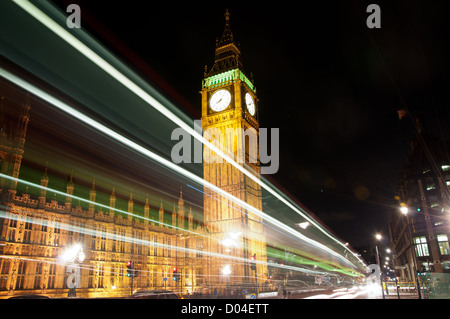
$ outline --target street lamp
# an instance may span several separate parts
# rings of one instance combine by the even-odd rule
[[[75,261],[75,258],[79,263],[83,262],[85,258],[85,254],[81,245],[79,244],[74,244],[74,245],[68,248],[62,253],[60,257],[62,261],[66,263],[70,262],[71,263]]]
[[[380,280],[382,295],[383,299],[385,299],[384,291],[383,286],[382,275],[380,262],[379,255],[378,245],[377,244],[375,245],[376,249],[376,254],[377,264],[380,270]],[[381,234],[377,233],[375,236],[378,242],[379,241],[383,238],[382,237]]]
[[[79,264],[83,263],[85,259],[85,254],[83,248],[81,244],[75,244],[72,246],[67,248],[59,257],[62,262],[67,264],[67,272],[69,275],[67,279],[67,285],[69,289],[68,297],[76,297],[76,288],[81,288],[81,273]]]
[[[229,288],[229,278],[231,274],[231,268],[229,264],[225,265],[222,269],[222,275],[226,277],[227,279],[227,291]]]
[[[241,246],[241,244],[239,238],[241,236],[241,232],[229,232],[226,237],[221,241],[222,245],[223,245],[229,249],[229,248],[233,247],[237,248]]]
[[[222,269],[222,274],[225,276],[229,276],[231,273],[231,269],[230,265],[225,265]]]
[[[408,233],[410,240],[410,246],[411,254],[413,258],[413,270],[418,292],[419,299],[423,299],[422,296],[419,280],[417,273],[417,263],[416,256],[414,250],[414,245],[410,227],[409,219],[408,214],[409,210],[405,203],[401,203],[400,212],[405,216],[406,220],[407,227]]]
[[[400,210],[402,214],[406,216],[408,214],[409,210],[406,206],[401,206]]]
[[[394,275],[396,286],[397,296],[399,300],[400,298],[400,291],[399,287],[397,274],[395,268],[395,258],[394,254],[393,254],[391,249],[387,248],[386,251],[386,253],[391,254],[392,252],[392,264],[394,267],[394,269],[389,269]],[[388,260],[390,260],[390,257],[388,256],[385,258]]]

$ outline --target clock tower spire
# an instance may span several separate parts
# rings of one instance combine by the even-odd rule
[[[226,22],[224,32],[222,36],[221,41],[217,43],[218,46],[222,46],[228,43],[233,43],[233,35],[231,31],[230,24],[229,19],[230,21],[230,15],[227,8],[225,15],[225,20]]]
[[[230,15],[227,9],[225,15],[225,27],[222,36],[220,40],[216,40],[215,57],[215,61],[213,66],[211,70],[207,73],[207,77],[208,77],[230,70],[235,69],[239,69],[243,72],[243,68],[242,55],[240,49],[240,45],[234,41],[233,33],[232,33],[230,25]]]

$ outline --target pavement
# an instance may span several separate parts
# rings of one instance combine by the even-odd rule
[[[417,294],[400,294],[400,299],[396,292],[386,295],[385,293],[385,299],[397,299],[395,300],[402,299],[419,299]],[[382,298],[381,296],[379,299]]]

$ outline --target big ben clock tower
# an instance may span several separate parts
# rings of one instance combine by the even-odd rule
[[[243,159],[237,162],[259,179],[260,174],[259,145],[258,101],[254,84],[245,74],[239,45],[235,42],[230,27],[228,9],[225,14],[225,28],[221,39],[216,41],[214,66],[208,71],[206,67],[201,93],[202,97],[202,128],[204,132],[213,131],[220,135],[219,139],[223,148],[229,150],[235,159]],[[229,258],[208,257],[208,276],[213,286],[242,285],[257,288],[267,277],[267,267],[265,263],[267,259],[263,223],[261,218],[211,190],[205,187],[204,192],[204,221],[210,233],[209,251],[231,257]],[[206,154],[210,154],[211,150],[204,146],[204,179],[246,203],[261,211],[262,207],[261,189],[260,185],[226,161],[205,161]],[[256,152],[252,151],[250,140],[256,144]]]

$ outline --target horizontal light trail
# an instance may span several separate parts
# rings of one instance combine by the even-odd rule
[[[164,244],[126,236],[119,236],[121,242],[125,242],[158,248],[169,249],[173,251],[178,251],[188,253],[197,254],[197,253],[208,256],[244,263],[248,263],[249,259],[245,258],[228,255],[212,252]],[[69,231],[72,231],[92,236],[101,235],[113,240],[118,240],[118,236],[116,234],[107,232],[99,232],[97,229],[93,228],[82,227],[65,223],[57,222],[53,222],[55,227]],[[312,270],[298,267],[282,265],[275,263],[267,262],[256,260],[255,263],[262,264],[273,267],[288,269],[300,272],[321,275],[327,274],[333,277],[332,273],[328,274],[326,271]],[[12,212],[0,211],[0,218],[13,219],[19,221],[24,221],[25,219],[13,214]],[[32,223],[40,225],[48,225],[46,220],[41,218],[33,217]],[[340,271],[337,268],[336,271]]]
[[[232,165],[281,201],[295,212],[303,217],[328,237],[350,252],[365,268],[365,265],[354,252],[350,250],[347,246],[331,234],[312,218],[300,210],[279,194],[268,185],[262,181],[214,145],[208,141],[201,135],[140,87],[74,36],[31,3],[25,0],[13,0],[16,4],[36,19],[78,51],[135,94],[177,125],[203,144],[208,147]]]
[[[81,197],[65,193],[52,188],[42,186],[22,179],[16,178],[0,173],[0,178],[3,178],[36,188],[60,195],[64,195],[73,199],[102,207],[108,210],[111,210],[138,218],[166,226],[175,228],[179,230],[185,231],[191,234],[196,235],[220,242],[222,240],[211,237],[199,233],[174,226],[151,219],[122,210],[88,200]],[[81,227],[66,224],[66,231],[68,226],[73,231],[90,235],[95,235],[96,230],[95,228]],[[325,271],[337,271],[336,267],[320,261],[318,260],[308,260],[311,262],[306,262],[307,260],[302,264],[314,264],[316,265]],[[280,254],[273,253],[268,248],[266,252],[268,256],[280,258],[282,251],[279,250]],[[172,246],[168,245],[163,245],[158,248],[167,248],[172,250]],[[42,222],[33,222],[42,225]],[[338,270],[342,272],[347,272],[344,270]],[[89,228],[89,232],[85,231]],[[116,240],[118,238],[110,238]],[[15,218],[19,221],[21,219]],[[114,233],[112,236],[116,236]],[[148,243],[154,243],[153,241]],[[223,256],[229,256],[228,254]]]
[[[165,226],[173,228],[180,230],[210,239],[214,239],[214,238],[186,229],[175,226],[155,220],[139,215],[133,214],[129,212],[113,207],[99,203],[88,200],[78,196],[73,195],[51,188],[47,187],[31,182],[19,178],[15,178],[11,176],[0,173],[0,178],[2,178],[17,182],[33,187],[53,193],[64,196],[69,197],[76,200],[97,206],[120,213],[121,213],[144,220]]]
[[[336,268],[340,268],[340,266],[333,265],[325,262],[321,261],[321,259],[316,256],[312,257],[312,256],[307,257],[307,253],[303,252],[299,254],[294,254],[301,259],[301,262],[294,260],[294,262],[298,264],[311,265],[315,265],[320,268],[324,270],[332,271],[336,271]],[[271,247],[267,246],[267,257],[274,257],[279,259],[283,259],[282,254],[286,252],[279,249],[280,248]],[[299,240],[293,237],[270,225],[264,222],[263,223],[264,225],[287,237],[291,238],[295,240]],[[209,196],[217,201],[222,202],[224,201],[209,194],[205,194],[205,192],[191,185],[187,184],[187,186],[205,195]],[[234,209],[239,209],[227,203],[225,204]],[[244,210],[238,210],[242,213],[248,215]],[[274,249],[280,253],[273,252]],[[301,242],[302,245],[305,245],[305,242]],[[308,244],[308,246],[313,247],[313,246]],[[343,271],[348,271],[347,269]]]
[[[239,257],[205,251],[170,245],[158,243],[153,241],[148,241],[125,236],[118,235],[113,233],[99,231],[95,228],[82,227],[60,222],[54,222],[54,227],[69,231],[86,234],[92,236],[96,236],[100,235],[112,240],[148,246],[156,248],[167,249],[174,251],[187,252],[195,254],[199,253],[203,255],[226,259],[230,259],[236,262],[243,263],[243,264],[248,263],[248,259]],[[268,263],[261,261],[256,261],[256,263],[262,264],[266,264],[269,266],[303,272],[313,273],[322,275],[326,273],[324,270],[311,271],[308,269],[291,266],[284,266],[274,263]],[[25,221],[17,215],[3,211],[0,211],[0,217],[2,218],[13,219],[19,221]],[[48,226],[47,220],[42,218],[33,217],[31,223],[39,225],[44,225]],[[56,263],[60,265],[64,263]],[[339,271],[336,268],[335,271]],[[62,248],[62,246],[58,248]]]
[[[55,227],[58,228],[69,231],[73,231],[78,233],[82,233],[86,235],[94,236],[101,235],[108,239],[135,244],[143,245],[158,248],[169,249],[173,251],[187,252],[192,253],[200,253],[205,255],[210,256],[221,258],[234,259],[238,261],[243,261],[248,262],[248,260],[238,257],[226,255],[183,247],[174,246],[151,241],[144,240],[126,236],[117,236],[117,234],[106,232],[101,232],[94,228],[82,227],[65,223],[58,222],[54,222]],[[20,221],[24,221],[19,216],[15,216],[12,214],[5,211],[0,211],[0,217],[4,218],[13,219]],[[33,217],[32,224],[44,225],[48,225],[45,219]]]
[[[0,255],[0,258],[12,260],[17,260],[35,262],[45,263],[52,264],[59,266],[68,266],[73,264],[68,263],[51,261],[46,256],[45,259],[39,259],[20,256],[15,255],[11,256]],[[160,271],[154,271],[133,269],[139,273],[139,275],[135,280],[138,280],[143,277],[147,277],[148,274],[152,274],[151,278],[156,275],[165,276],[170,276],[171,274],[170,270],[168,272]],[[119,274],[125,277],[125,267],[114,267],[102,266],[102,272],[110,275],[110,276]],[[248,277],[249,276],[231,275],[224,276],[222,275],[218,275],[196,274],[195,276],[199,278],[218,277],[222,278],[229,277],[230,283],[233,283],[232,279],[241,279],[246,277],[252,279],[256,278],[254,276]],[[80,264],[75,264],[78,268],[86,270],[100,270],[96,265]],[[171,269],[171,266],[164,265],[160,267],[162,268],[166,267],[167,269]],[[257,279],[265,280],[268,278],[262,277],[257,277]],[[129,287],[121,287],[121,289],[129,290]],[[180,288],[168,285],[166,287],[175,288]],[[141,289],[144,287],[134,287],[137,289]],[[245,284],[251,285],[253,283],[249,282]],[[123,262],[114,262],[117,263],[125,263]],[[177,292],[172,290],[169,292]],[[246,285],[241,283],[244,287]],[[190,285],[185,285],[188,287]]]
[[[22,256],[14,255],[9,256],[5,255],[0,255],[0,258],[12,260],[19,260],[52,264],[60,266],[67,266],[74,265],[71,263],[61,262],[50,260],[49,261],[49,257],[42,257],[42,259],[36,258],[31,258]],[[125,267],[112,267],[102,265],[102,271],[111,275],[124,274]],[[134,269],[136,271],[141,274],[141,277],[147,274],[160,275],[170,275],[170,270],[169,272],[159,271],[154,271]],[[81,269],[90,270],[95,270],[99,269],[95,265],[83,264],[84,263],[75,265]],[[197,274],[194,276],[203,278],[210,277],[217,277],[217,275]],[[232,275],[232,274],[228,277],[235,278],[243,278],[247,276]],[[173,267],[169,265],[159,265],[160,268],[165,268],[170,269]],[[125,264],[125,262],[118,262],[116,261],[111,263],[120,264]],[[264,277],[258,277],[258,279],[268,279]],[[98,263],[102,263],[105,261],[101,261]],[[253,280],[254,276],[251,277]]]
[[[294,253],[295,257],[298,257],[293,259],[289,258],[291,262],[298,264],[309,265],[315,265],[320,268],[324,270],[332,271],[336,271],[336,268],[340,268],[338,266],[321,261],[322,258],[315,256],[305,256],[311,254],[309,253],[301,252],[300,254]],[[267,245],[267,257],[274,257],[279,259],[283,259],[282,255],[287,252],[278,248]],[[264,225],[285,236],[293,239],[298,241],[298,239],[293,237],[270,225],[264,222],[263,223]],[[221,199],[215,197],[209,194],[205,194],[205,192],[191,185],[187,184],[187,186],[205,195],[209,196],[215,200],[224,203]],[[234,209],[239,209],[227,203],[225,204]],[[248,215],[244,210],[238,210],[242,213]],[[273,252],[274,249],[280,253]],[[301,242],[302,246],[306,243]],[[311,244],[307,246],[313,247]],[[295,259],[300,259],[301,261],[296,260]]]
[[[252,220],[255,222],[260,223],[264,225],[285,236],[291,238],[295,240],[299,239],[289,235],[274,227],[269,224],[264,222],[264,220],[261,222],[256,220]],[[195,190],[204,195],[208,196],[218,202],[223,203],[225,202],[220,199],[210,194],[206,194],[203,190],[197,188],[191,185],[187,184],[186,186],[190,187],[190,188]],[[248,216],[248,212],[247,214],[245,211],[227,203],[224,204],[234,210],[238,210],[239,212],[244,214]],[[308,246],[313,247],[313,246],[307,243],[306,243]],[[305,243],[301,241],[301,244],[305,245]]]
[[[344,274],[350,275],[354,276],[355,274],[351,271],[347,269],[341,269],[342,266],[339,266],[323,261],[322,258],[307,256],[307,253],[302,252],[298,253],[293,253],[288,257],[284,254],[287,252],[278,248],[274,248],[271,246],[267,246],[267,256],[281,260],[284,260],[284,263],[292,263],[311,266],[315,268],[319,268],[323,271],[334,271],[332,272],[338,271]]]
[[[341,296],[339,296],[333,299],[355,299],[363,295],[365,295],[369,293],[366,291],[360,291],[358,292],[352,293],[348,293]]]
[[[216,241],[220,243],[222,240],[212,237],[193,231],[175,226],[155,220],[138,215],[113,207],[99,203],[88,200],[81,197],[59,191],[55,189],[36,184],[19,178],[15,178],[11,176],[0,173],[0,178],[2,178],[20,183],[29,186],[43,190],[60,195],[63,195],[79,201],[98,206],[104,208],[108,210],[112,210],[116,212],[124,214],[144,220],[150,221],[160,225],[165,226],[172,228],[205,238]],[[84,232],[80,230],[79,232]]]
[[[349,289],[347,288],[333,290],[333,294],[319,294],[311,296],[302,299],[354,299],[359,297],[363,295],[367,295],[369,293],[367,288],[361,287],[362,289],[359,289],[355,287]]]
[[[60,266],[69,266],[74,264],[54,261],[49,259],[49,257],[42,257],[42,259],[25,257],[23,256],[13,255],[9,256],[5,255],[0,255],[0,258],[12,260],[21,260],[25,261],[38,262],[52,264]],[[113,267],[103,266],[102,271],[111,275],[124,274],[125,267]],[[147,274],[160,275],[170,275],[170,270],[169,272],[159,271],[154,271],[134,269],[135,271],[139,272],[141,277]],[[75,265],[81,269],[90,270],[97,270],[96,265],[82,264],[77,264]],[[210,277],[217,277],[217,275],[197,274],[194,276],[203,278]],[[228,277],[235,278],[243,278],[247,276],[232,275],[232,274]],[[170,269],[173,267],[168,265],[160,266],[160,268],[165,268]],[[112,262],[118,264],[118,263],[125,264],[125,262],[116,262]],[[264,277],[258,277],[258,279],[268,279]],[[103,264],[103,261],[98,262]],[[251,279],[255,278],[252,275]]]
[[[65,103],[46,92],[27,82],[6,70],[0,67],[0,75],[13,83],[70,115],[109,137],[151,159],[197,183],[204,186],[225,197],[244,208],[274,225],[281,228],[288,233],[336,257],[342,261],[356,268],[358,268],[346,258],[340,254],[334,251],[323,244],[309,238],[288,226],[257,209],[244,201],[237,198],[211,183],[168,160],[156,154],[116,132],[82,113]]]

